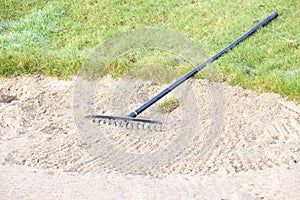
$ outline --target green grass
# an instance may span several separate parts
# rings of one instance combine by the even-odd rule
[[[280,16],[270,24],[259,31],[214,63],[219,75],[218,80],[227,82],[233,85],[237,85],[260,92],[274,92],[300,103],[300,54],[299,50],[300,40],[300,0],[275,0],[263,2],[259,0],[239,0],[235,1],[225,0],[171,0],[165,1],[151,0],[147,1],[69,0],[50,0],[46,1],[30,0],[0,0],[0,75],[5,77],[26,74],[38,73],[66,79],[75,74],[93,49],[106,40],[126,31],[148,27],[156,27],[178,31],[202,45],[208,55],[214,54],[273,11],[278,11]],[[138,59],[137,63],[128,62],[125,55],[114,62],[108,72],[117,76],[123,74],[132,67],[138,66],[141,59],[150,63],[161,63],[175,67],[182,74],[192,67],[188,65],[188,61],[175,66],[171,59],[175,56],[155,52],[153,57],[150,50],[148,53],[134,52]],[[197,77],[203,78],[212,77],[208,69]],[[251,68],[251,74],[246,70]]]
[[[159,104],[157,108],[159,112],[164,114],[165,113],[169,113],[171,112],[180,106],[180,103],[178,99],[174,97],[171,97],[167,99],[163,101],[163,102]]]

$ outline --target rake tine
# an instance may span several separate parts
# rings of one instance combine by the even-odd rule
[[[104,125],[107,124],[109,124],[109,120],[107,119],[105,119],[102,121]]]
[[[143,130],[144,130],[148,129],[146,127],[147,124],[143,124]],[[149,123],[148,126],[149,128]]]
[[[160,125],[155,125],[155,131],[160,132],[162,132],[162,126]],[[160,128],[157,128],[158,127]]]
[[[117,122],[118,126],[123,128],[125,126],[125,122],[121,120],[116,120],[116,124]],[[118,124],[118,123],[119,123],[120,124]]]
[[[143,124],[139,122],[137,124],[137,130],[142,130],[143,128]],[[142,126],[141,128],[139,127]]]
[[[147,128],[146,126],[145,130],[149,131],[153,131],[151,129],[151,124],[147,124]],[[145,125],[146,125],[146,124],[145,123]]]
[[[126,124],[126,129],[129,130],[133,130],[134,128],[132,123],[128,122]]]

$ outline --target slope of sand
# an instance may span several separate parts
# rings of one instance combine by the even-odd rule
[[[300,195],[299,193],[300,177],[299,173],[300,167],[299,165],[276,167],[268,169],[255,171],[250,171],[229,175],[224,175],[217,174],[208,176],[204,175],[171,175],[163,179],[139,176],[114,174],[90,174],[80,175],[72,173],[58,172],[54,174],[38,169],[10,165],[5,167],[0,167],[1,177],[1,188],[0,192],[1,198],[6,200],[17,199],[88,199],[189,199],[265,199],[299,199]]]
[[[272,94],[258,94],[238,87],[231,87],[222,83],[225,92],[224,103],[225,114],[223,120],[224,126],[210,152],[205,158],[199,152],[201,141],[200,135],[208,129],[205,112],[209,112],[207,104],[199,102],[209,102],[210,97],[205,91],[210,84],[203,80],[193,80],[188,82],[188,87],[192,88],[196,99],[199,103],[199,108],[204,114],[198,130],[195,135],[199,135],[188,148],[184,155],[158,170],[152,171],[143,170],[141,175],[119,172],[109,158],[95,159],[95,154],[87,151],[89,144],[80,135],[74,122],[73,109],[73,89],[74,81],[60,81],[55,79],[38,76],[0,80],[0,199],[95,199],[99,197],[106,199],[253,199],[300,199],[300,179],[300,107],[291,102],[286,101],[278,95]],[[109,105],[114,98],[113,94],[118,82],[108,77],[99,82],[99,109],[108,114],[112,109]],[[132,99],[133,108],[142,101],[163,88],[157,85],[146,85],[139,87],[140,93],[136,100]],[[116,140],[116,144],[129,151],[138,144],[126,140],[126,135],[120,134]],[[176,120],[176,109],[168,118]],[[145,147],[142,151],[152,151]],[[107,156],[114,152],[107,151]]]

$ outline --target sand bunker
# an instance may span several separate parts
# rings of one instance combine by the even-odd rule
[[[182,110],[178,109],[168,115],[165,120],[175,121],[165,133],[171,133],[173,128],[185,126],[193,131],[193,139],[179,157],[173,156],[172,162],[155,169],[145,167],[135,174],[127,170],[122,171],[122,165],[133,161],[134,156],[125,161],[114,162],[114,151],[100,146],[96,152],[88,149],[97,147],[98,142],[83,137],[75,124],[73,94],[74,81],[63,81],[40,76],[30,76],[11,79],[0,79],[0,199],[34,199],[39,197],[45,199],[87,199],[103,195],[103,198],[120,199],[133,199],[148,198],[159,199],[168,197],[172,199],[211,199],[222,198],[251,199],[255,198],[296,199],[300,197],[300,175],[299,171],[300,153],[300,107],[275,94],[264,94],[258,95],[254,92],[222,84],[225,95],[223,101],[224,115],[221,121],[223,126],[209,152],[204,157],[201,151],[206,145],[202,143],[211,125],[210,95],[206,92],[208,87],[215,85],[204,80],[192,80],[187,83],[187,87],[191,88],[201,114],[200,120],[195,124],[193,115],[182,124],[182,118],[178,118]],[[114,92],[118,86],[118,81],[107,77],[99,81],[95,109],[102,113],[114,113],[118,111],[123,114],[139,105],[160,90],[163,86],[146,83],[139,86],[138,95],[130,100],[126,109],[116,106],[120,100],[115,101],[116,97]],[[112,136],[108,130],[107,138],[129,155],[143,154],[146,159],[147,154],[164,145],[162,142],[171,141],[173,134],[163,134],[147,142],[130,139],[130,135],[114,130]],[[145,115],[152,115],[156,110],[148,110]],[[191,102],[180,105],[189,109]],[[106,150],[105,154],[99,155]]]

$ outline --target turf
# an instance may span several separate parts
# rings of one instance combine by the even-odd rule
[[[0,75],[4,77],[37,73],[66,79],[75,74],[93,49],[98,45],[118,34],[135,29],[141,29],[147,27],[157,27],[177,31],[189,37],[202,46],[208,55],[214,54],[273,11],[278,11],[280,16],[278,18],[214,63],[219,73],[219,81],[226,81],[233,85],[237,85],[260,92],[274,92],[300,103],[300,54],[299,50],[300,0],[273,0],[264,2],[257,0],[239,0],[235,1],[225,0],[171,0],[165,1],[151,0],[147,1],[69,0],[28,1],[24,0],[0,0]],[[176,65],[171,60],[172,56],[158,53],[151,57],[149,53],[136,53],[139,59],[147,57],[147,62],[159,60],[166,65]],[[128,65],[122,61],[114,62],[110,73],[117,75],[123,73],[122,67]],[[176,66],[184,73],[189,68],[183,64]],[[198,76],[205,78],[205,74]],[[139,65],[131,62],[130,65]]]

